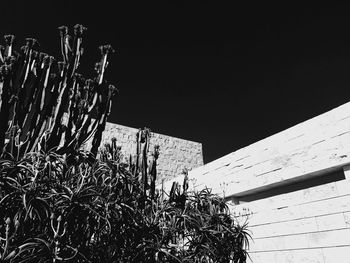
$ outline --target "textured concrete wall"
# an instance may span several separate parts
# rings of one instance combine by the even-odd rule
[[[161,178],[168,180],[181,174],[184,168],[191,169],[201,166],[203,163],[202,144],[197,142],[190,141],[177,138],[156,133],[152,133],[150,141],[150,151],[153,151],[155,145],[160,145],[160,154],[157,167],[158,173],[158,183]],[[127,159],[130,154],[136,154],[136,137],[137,129],[111,123],[107,123],[102,138],[102,145],[107,142],[110,142],[114,136],[117,140],[117,145],[122,146],[122,152]]]
[[[243,214],[249,214],[248,219],[254,240],[251,244],[250,254],[254,263],[312,262],[325,263],[350,263],[350,167],[350,102],[328,112],[253,144],[227,155],[190,172],[191,188],[198,189],[206,186],[212,188],[215,193],[225,197],[233,203],[240,204],[231,207],[240,221],[248,218]],[[326,176],[328,181],[318,185],[302,184],[308,180],[322,182]],[[166,186],[170,187],[172,181],[182,181],[182,176],[168,182]],[[336,172],[342,174],[342,178],[335,176]],[[298,189],[293,189],[293,185],[299,185]]]
[[[242,204],[231,208],[238,215],[238,219],[243,221],[246,217],[242,216],[249,210],[251,214],[248,217],[250,229],[254,240],[251,244],[250,249],[251,262],[258,263],[304,262],[331,263],[350,263],[350,246],[350,180],[343,180],[271,197]]]
[[[189,174],[192,182],[192,187],[199,187],[210,186],[216,194],[228,196],[240,196],[258,192],[278,185],[302,180],[311,176],[316,176],[326,172],[338,169],[345,165],[350,163],[350,102],[335,109],[276,134],[225,156],[194,170]]]

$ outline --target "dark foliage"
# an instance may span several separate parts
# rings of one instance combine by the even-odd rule
[[[101,159],[95,159],[87,152],[78,152],[79,162],[68,166],[64,156],[51,152],[28,153],[22,160],[2,159],[0,163],[0,217],[5,219],[0,223],[1,243],[1,257],[4,262],[178,262],[232,262],[245,262],[249,234],[244,226],[239,226],[229,212],[224,200],[210,193],[208,189],[197,192],[188,192],[186,178],[182,189],[175,183],[169,197],[163,192],[152,188],[152,174],[157,158],[157,148],[155,149],[153,161],[143,174],[143,161],[137,167],[135,163],[128,164],[121,162],[120,150],[114,140],[101,154]],[[145,176],[149,177],[146,184]],[[142,153],[140,160],[145,157]]]
[[[92,153],[96,154],[101,140],[101,135],[111,108],[111,98],[117,89],[112,85],[108,85],[104,80],[105,71],[108,64],[108,54],[114,51],[110,45],[101,46],[101,60],[96,65],[96,77],[92,79],[86,79],[77,72],[79,64],[83,51],[82,44],[85,28],[81,25],[75,25],[74,30],[74,35],[71,42],[66,26],[59,27],[62,61],[56,62],[53,57],[36,50],[38,43],[36,39],[26,38],[26,44],[17,52],[13,49],[14,36],[10,35],[5,36],[5,46],[0,46],[0,118],[1,122],[0,131],[0,154],[9,154],[18,161],[27,153],[42,150],[46,152],[52,149],[61,154],[70,154],[79,149],[81,145],[93,135]]]
[[[213,262],[245,263],[249,235],[245,225],[240,227],[230,214],[224,200],[210,193],[208,189],[197,192],[189,192],[187,174],[182,187],[175,183],[169,195],[156,188],[157,164],[159,150],[156,146],[149,158],[149,144],[150,132],[147,128],[137,133],[137,146],[135,158],[130,157],[129,162],[124,162],[116,140],[105,146],[96,157],[115,88],[105,83],[103,77],[107,64],[107,56],[111,49],[109,45],[101,47],[102,59],[97,65],[97,78],[85,81],[76,71],[82,51],[81,44],[84,27],[77,25],[74,29],[73,46],[69,41],[66,27],[60,27],[61,44],[63,61],[55,64],[53,58],[34,50],[37,41],[29,38],[19,54],[13,51],[13,36],[5,36],[6,46],[0,50],[1,76],[0,85],[1,95],[0,118],[3,124],[0,128],[0,262]],[[92,151],[81,150],[81,145],[93,135]],[[97,119],[92,119],[93,113]]]

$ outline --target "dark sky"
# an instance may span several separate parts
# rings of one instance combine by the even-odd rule
[[[350,4],[306,5],[266,3],[256,4],[250,0],[239,4],[225,4],[221,1],[139,1],[119,1],[124,3],[119,5],[117,1],[71,1],[12,1],[2,3],[0,34],[16,34],[18,46],[22,45],[25,37],[36,37],[41,44],[41,50],[59,57],[59,38],[56,28],[61,25],[74,26],[77,22],[88,27],[84,41],[85,52],[80,72],[92,75],[93,64],[99,57],[97,46],[110,42],[117,51],[111,59],[107,79],[119,88],[120,94],[116,98],[109,121],[132,127],[149,127],[156,132],[203,143],[205,163],[327,111],[350,100]]]

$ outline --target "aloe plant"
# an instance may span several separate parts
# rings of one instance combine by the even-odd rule
[[[0,256],[4,262],[161,262],[245,262],[247,244],[250,238],[245,225],[240,226],[229,212],[223,199],[212,194],[208,188],[198,192],[188,191],[187,175],[182,187],[175,183],[169,196],[154,188],[155,172],[158,150],[157,146],[152,160],[148,160],[146,156],[140,156],[149,164],[145,177],[150,178],[151,183],[144,185],[143,177],[135,176],[134,165],[126,164],[115,139],[101,150],[98,160],[90,152],[81,151],[77,153],[75,162],[67,163],[68,159],[53,151],[32,153],[21,160],[2,159],[0,163],[0,218],[6,218],[0,224]]]
[[[84,32],[86,28],[81,25],[75,25],[72,42],[66,26],[59,27],[61,50],[61,61],[56,62],[55,58],[46,54],[37,51],[38,41],[29,37],[18,53],[14,49],[14,36],[10,35],[5,36],[5,46],[0,49],[0,118],[3,124],[0,129],[0,154],[10,154],[18,159],[30,152],[39,151],[43,148],[48,149],[56,148],[59,153],[70,153],[78,150],[86,140],[93,136],[92,153],[96,154],[107,118],[111,110],[112,98],[117,89],[112,85],[107,84],[104,78],[109,56],[114,50],[110,45],[104,45],[100,47],[101,59],[96,65],[96,76],[92,79],[86,79],[78,72],[80,60],[83,53],[82,45]],[[94,113],[96,118],[92,119]]]
[[[47,54],[36,52],[38,44],[35,39],[26,39],[26,43],[18,53],[14,49],[14,36],[5,36],[5,46],[0,48],[0,117],[4,125],[0,125],[0,262],[7,262],[159,262],[225,262],[244,263],[247,256],[246,251],[250,238],[246,225],[239,225],[230,213],[223,199],[212,194],[208,188],[198,192],[188,191],[188,176],[186,170],[183,184],[174,183],[169,195],[156,187],[159,146],[150,149],[151,131],[147,128],[139,130],[136,136],[137,144],[134,155],[125,162],[116,138],[99,149],[101,138],[111,107],[111,99],[116,91],[115,87],[106,83],[104,77],[109,55],[113,50],[109,44],[101,47],[101,59],[96,66],[96,78],[87,80],[77,72],[82,54],[83,26],[75,25],[72,43],[66,27],[59,27],[62,61],[57,62]],[[85,151],[80,147],[88,138],[93,138],[91,151]]]

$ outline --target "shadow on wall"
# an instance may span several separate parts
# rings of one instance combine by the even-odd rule
[[[344,180],[345,176],[343,170],[339,170],[322,175],[319,175],[296,182],[290,181],[292,182],[284,181],[283,184],[278,184],[277,183],[275,187],[271,187],[267,190],[263,190],[263,191],[252,194],[239,196],[231,196],[226,198],[226,201],[231,201],[236,204],[242,204],[240,203],[250,202],[278,195],[285,194],[296,191],[306,189],[317,186],[333,182]]]

